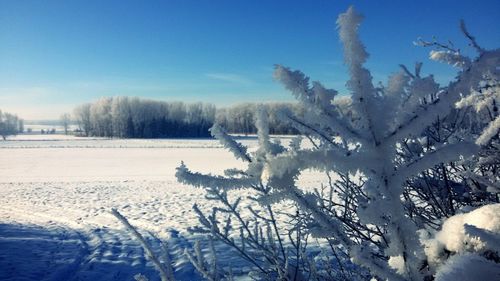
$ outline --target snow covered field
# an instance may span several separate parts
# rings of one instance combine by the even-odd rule
[[[183,161],[194,171],[221,173],[225,168],[241,167],[241,163],[237,161],[214,140],[131,140],[91,139],[61,136],[44,135],[36,136],[17,136],[0,143],[0,280],[132,280],[135,274],[142,273],[152,280],[158,280],[156,272],[144,256],[143,250],[110,212],[111,208],[116,208],[141,230],[151,232],[169,243],[171,255],[180,261],[176,265],[176,277],[180,280],[191,280],[196,277],[193,269],[182,256],[183,248],[195,239],[186,232],[187,227],[195,225],[197,220],[191,206],[196,202],[203,208],[211,208],[203,198],[203,191],[177,183],[174,176],[176,167]],[[321,179],[318,175],[310,174],[303,177],[302,181],[312,186]],[[257,144],[256,138],[240,138],[243,143],[255,148]],[[234,265],[238,262],[227,258]]]

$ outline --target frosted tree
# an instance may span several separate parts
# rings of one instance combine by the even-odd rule
[[[24,128],[23,122],[24,121],[17,116],[17,115],[5,112],[2,113],[1,109],[0,111],[0,136],[2,136],[3,140],[5,140],[10,136],[15,135],[20,132],[22,132],[23,126]]]
[[[129,137],[128,133],[132,132],[130,126],[131,121],[129,101],[128,97],[114,97],[112,101],[111,109],[113,136],[124,138],[125,137]]]
[[[65,135],[69,134],[68,133],[68,129],[71,121],[71,117],[70,114],[66,113],[65,113],[60,116],[60,123],[63,128]]]
[[[275,76],[298,100],[304,108],[303,114],[298,115],[286,110],[280,112],[281,118],[288,121],[307,138],[312,146],[304,148],[296,142],[288,149],[274,146],[268,139],[265,126],[259,125],[259,149],[253,156],[227,135],[222,128],[215,126],[212,131],[238,158],[249,163],[247,171],[229,170],[225,177],[199,174],[190,171],[183,165],[178,168],[177,176],[182,182],[206,188],[210,199],[218,200],[235,210],[227,199],[227,191],[245,188],[259,191],[254,199],[263,206],[270,206],[282,202],[292,202],[296,206],[302,220],[303,233],[326,240],[349,255],[353,261],[369,270],[372,275],[384,280],[423,280],[436,274],[439,265],[430,265],[418,234],[418,229],[431,223],[439,225],[439,221],[419,222],[408,210],[418,212],[419,204],[408,197],[406,192],[407,182],[427,171],[448,163],[464,163],[481,150],[475,142],[483,144],[497,135],[495,121],[485,129],[477,141],[472,134],[452,134],[438,142],[430,142],[426,135],[430,127],[444,120],[454,113],[455,104],[462,97],[481,90],[485,81],[498,78],[500,51],[481,49],[462,23],[462,30],[478,53],[477,58],[471,59],[449,48],[431,51],[431,58],[449,63],[461,69],[455,80],[443,88],[431,76],[423,76],[421,70],[422,64],[416,64],[414,72],[403,66],[401,72],[391,76],[386,86],[373,85],[371,73],[364,67],[368,54],[358,36],[358,29],[363,17],[350,8],[337,21],[340,38],[344,46],[345,62],[349,69],[350,79],[346,84],[352,95],[348,100],[336,101],[337,91],[325,88],[320,82],[311,82],[302,72],[276,65]],[[297,185],[297,179],[307,168],[323,171],[330,175],[329,190],[322,188],[311,192]],[[224,230],[232,227],[231,221],[226,221],[228,225],[220,230],[215,210],[210,217],[196,208],[203,228],[219,239],[232,241]],[[279,276],[286,278],[292,276],[287,273]],[[429,42],[426,46],[440,46]],[[431,178],[438,181],[447,179]],[[471,128],[461,128],[466,132]]]
[[[302,108],[298,112],[283,107],[275,114],[302,134],[293,139],[288,148],[272,141],[269,135],[269,115],[263,107],[254,114],[259,146],[254,152],[235,140],[217,123],[211,129],[211,134],[238,159],[246,163],[245,169],[227,169],[223,175],[202,174],[191,170],[182,163],[175,175],[180,182],[206,189],[206,199],[215,203],[210,213],[194,205],[200,224],[190,230],[208,235],[210,259],[206,259],[198,242],[192,250],[186,249],[186,256],[205,279],[212,280],[232,280],[232,271],[219,266],[214,242],[227,244],[252,267],[251,277],[262,280],[350,280],[375,278],[381,280],[473,280],[474,276],[499,276],[500,224],[498,196],[498,91],[500,51],[482,49],[461,22],[461,29],[478,55],[475,59],[467,57],[449,45],[419,40],[420,45],[433,48],[430,57],[458,68],[457,78],[446,86],[439,85],[431,75],[422,75],[422,63],[417,63],[412,71],[403,65],[401,71],[391,76],[386,85],[374,85],[369,70],[364,67],[368,54],[357,34],[362,18],[352,7],[338,17],[337,24],[350,76],[347,86],[351,93],[350,97],[339,98],[335,90],[327,89],[319,82],[311,82],[302,72],[277,65],[274,75],[297,99]],[[299,175],[310,169],[323,171],[329,180],[313,190],[299,185]],[[311,241],[318,241],[320,257],[312,257]],[[276,212],[282,206],[287,206],[287,215]],[[350,261],[359,267],[351,267]]]
[[[454,52],[452,57],[448,51],[435,51],[430,54],[432,58],[446,61],[462,67],[457,79],[446,87],[440,87],[431,76],[421,77],[421,64],[417,64],[413,73],[404,68],[402,73],[392,76],[387,87],[374,87],[369,71],[362,66],[368,56],[356,33],[362,18],[351,8],[344,14],[340,15],[337,24],[351,78],[347,84],[352,93],[349,112],[338,110],[332,103],[336,92],[325,88],[316,81],[310,88],[308,80],[302,73],[278,66],[274,75],[309,109],[306,117],[301,119],[295,116],[284,116],[320,141],[317,149],[298,150],[288,155],[281,155],[270,161],[268,166],[278,199],[290,199],[300,202],[314,214],[321,197],[299,197],[291,191],[300,189],[282,180],[309,168],[330,171],[348,175],[361,172],[365,179],[362,190],[363,195],[355,211],[360,220],[368,229],[372,226],[385,226],[382,235],[384,243],[378,243],[376,248],[368,243],[355,243],[345,235],[343,222],[322,212],[315,214],[321,233],[338,233],[335,238],[347,248],[354,260],[370,269],[373,274],[384,279],[397,280],[421,280],[425,274],[420,270],[425,266],[425,257],[416,234],[417,226],[406,214],[403,194],[405,181],[421,172],[440,164],[467,158],[479,150],[472,140],[452,138],[429,149],[425,149],[402,161],[398,156],[401,145],[409,140],[419,138],[424,130],[452,111],[455,102],[463,95],[468,95],[472,89],[478,89],[486,76],[494,74],[499,63],[499,50],[489,51],[478,48],[479,56],[474,61]],[[399,261],[398,271],[391,270],[392,265]],[[381,255],[388,258],[389,262],[374,257]],[[338,133],[342,140],[339,144],[334,138]],[[476,47],[475,39],[468,36]]]
[[[475,165],[464,172],[470,182],[479,188],[479,190],[484,190],[488,192],[496,193],[500,192],[500,178],[497,171],[500,167],[500,154],[499,150],[500,144],[499,134],[500,126],[500,116],[498,108],[500,101],[500,86],[498,78],[490,75],[486,80],[482,82],[479,89],[457,102],[457,107],[466,110],[471,110],[476,114],[470,114],[469,125],[478,136],[476,143],[482,147],[481,151],[474,161]]]
[[[492,136],[491,141],[481,144],[482,134],[498,114],[496,107],[497,101],[493,97],[498,94],[497,73],[486,73],[475,89],[471,89],[471,94],[464,93],[454,109],[448,115],[442,115],[432,125],[425,129],[420,139],[408,139],[401,142],[398,158],[414,157],[423,151],[429,151],[452,139],[456,140],[477,139],[476,143],[481,146],[480,151],[466,161],[445,163],[435,166],[406,181],[405,195],[407,213],[419,227],[427,226],[436,229],[440,227],[440,220],[454,215],[466,206],[479,206],[485,204],[498,202],[497,172],[500,167],[500,158],[498,154],[498,137]],[[467,70],[472,59],[466,57],[451,43],[429,42],[419,39],[418,45],[433,48],[430,55],[431,59],[447,63],[461,70]],[[477,52],[481,55],[483,51],[466,29],[462,21],[461,28],[464,34],[471,40],[471,44]]]
[[[83,135],[86,136],[90,136],[91,134],[92,128],[92,124],[90,116],[91,114],[91,110],[90,110],[92,105],[90,103],[86,103],[79,106],[74,109],[74,113],[73,115],[75,120],[78,125],[80,131],[82,131]]]
[[[229,169],[225,171],[225,176],[206,175],[190,171],[184,164],[177,168],[176,178],[181,182],[205,188],[207,192],[207,199],[218,203],[210,215],[205,215],[196,204],[193,208],[200,218],[200,226],[191,229],[192,232],[209,234],[212,238],[230,246],[255,269],[251,273],[254,278],[268,280],[282,279],[280,280],[302,279],[302,272],[305,268],[300,268],[299,263],[303,249],[301,245],[303,238],[299,228],[293,229],[287,229],[277,221],[275,211],[270,204],[257,205],[242,207],[245,198],[239,197],[231,198],[230,193],[235,190],[248,189],[252,195],[250,200],[255,201],[260,197],[267,196],[272,188],[264,183],[263,167],[267,158],[285,151],[284,147],[276,143],[272,143],[269,138],[267,112],[262,108],[256,113],[258,117],[256,121],[260,147],[258,151],[250,153],[246,147],[237,142],[221,127],[217,124],[211,128],[211,134],[220,141],[223,146],[233,153],[234,157],[248,164],[245,170]],[[217,276],[227,276],[229,272],[217,272],[215,263],[211,265],[212,270],[208,270],[204,262],[200,260],[201,252],[197,250],[197,259],[190,256],[191,261],[203,276],[213,276],[209,279],[218,280]],[[287,247],[284,243],[287,234],[293,234],[296,239],[294,246]],[[297,257],[294,262],[289,258],[291,251]]]
[[[210,104],[186,104],[179,102],[166,102],[124,97],[112,97],[110,98],[102,98],[93,103],[81,105],[74,110],[74,119],[85,136],[98,136],[128,138],[149,138],[172,137],[204,137],[208,136],[208,129],[213,125],[215,117],[215,106]]]

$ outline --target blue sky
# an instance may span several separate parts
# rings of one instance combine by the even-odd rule
[[[440,82],[445,83],[453,78],[455,72],[451,67],[431,62],[427,59],[429,50],[412,45],[413,41],[419,37],[430,39],[434,36],[443,41],[451,40],[466,52],[471,51],[458,28],[458,20],[463,18],[479,43],[486,48],[500,47],[500,1],[282,1],[246,0],[218,1],[214,0],[152,1],[104,1],[100,0],[74,1],[16,1],[0,0],[0,109],[17,113],[26,119],[56,119],[62,112],[71,112],[75,105],[105,96],[129,95],[164,100],[201,101],[224,105],[247,101],[292,101],[291,95],[272,79],[273,64],[281,64],[301,70],[314,79],[345,93],[346,76],[341,47],[335,28],[335,18],[351,4],[366,17],[360,34],[371,56],[367,65],[372,72],[375,81],[386,81],[386,76],[398,70],[400,62],[411,66],[417,61],[424,61],[424,73],[434,73]]]

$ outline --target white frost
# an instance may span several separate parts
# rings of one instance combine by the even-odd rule
[[[426,245],[425,252],[430,263],[438,265],[443,261],[445,255],[444,250],[454,253],[460,254],[464,254],[469,252],[478,253],[488,250],[493,250],[498,249],[498,244],[500,232],[500,204],[487,205],[465,214],[458,214],[449,218],[443,223],[441,231],[437,232],[434,239],[422,239],[424,244]]]
[[[500,280],[500,267],[499,265],[476,254],[468,254],[464,255],[458,255],[450,258],[441,268],[436,275],[436,281],[459,281],[496,280]]]
[[[489,124],[483,131],[479,137],[476,141],[476,144],[481,145],[485,145],[494,137],[499,134],[500,128],[500,116],[497,116],[495,120],[489,123]]]

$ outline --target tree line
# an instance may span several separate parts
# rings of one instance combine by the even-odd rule
[[[17,115],[5,112],[0,111],[0,134],[5,141],[7,137],[11,135],[15,135],[19,133],[24,131],[24,123],[23,119],[20,119]]]
[[[78,106],[74,111],[74,118],[80,129],[82,135],[89,136],[131,138],[152,138],[175,137],[209,137],[208,129],[213,124],[215,117],[215,105],[200,103],[185,104],[181,102],[166,102],[138,99],[140,98],[116,97],[110,97],[108,98],[102,98],[93,103],[88,103]]]
[[[169,102],[126,97],[106,97],[91,103],[86,103],[75,108],[73,118],[79,127],[78,132],[84,136],[131,138],[206,137],[210,137],[209,129],[215,122],[219,123],[232,133],[250,134],[257,133],[254,124],[254,114],[257,104],[245,103],[225,108],[218,109],[212,104],[199,102],[195,103]],[[295,130],[280,121],[272,113],[280,109],[287,108],[297,113],[299,109],[291,104],[281,103],[265,104],[271,113],[270,122],[271,134],[292,134]]]
[[[270,134],[296,134],[297,130],[288,123],[279,118],[278,114],[279,112],[290,111],[298,114],[301,112],[301,108],[298,104],[286,103],[268,103],[264,104],[250,103],[242,103],[227,107],[217,109],[216,118],[216,123],[222,126],[230,133],[245,134],[257,134],[257,129],[255,125],[256,115],[259,107],[264,108],[269,115],[269,128]]]

